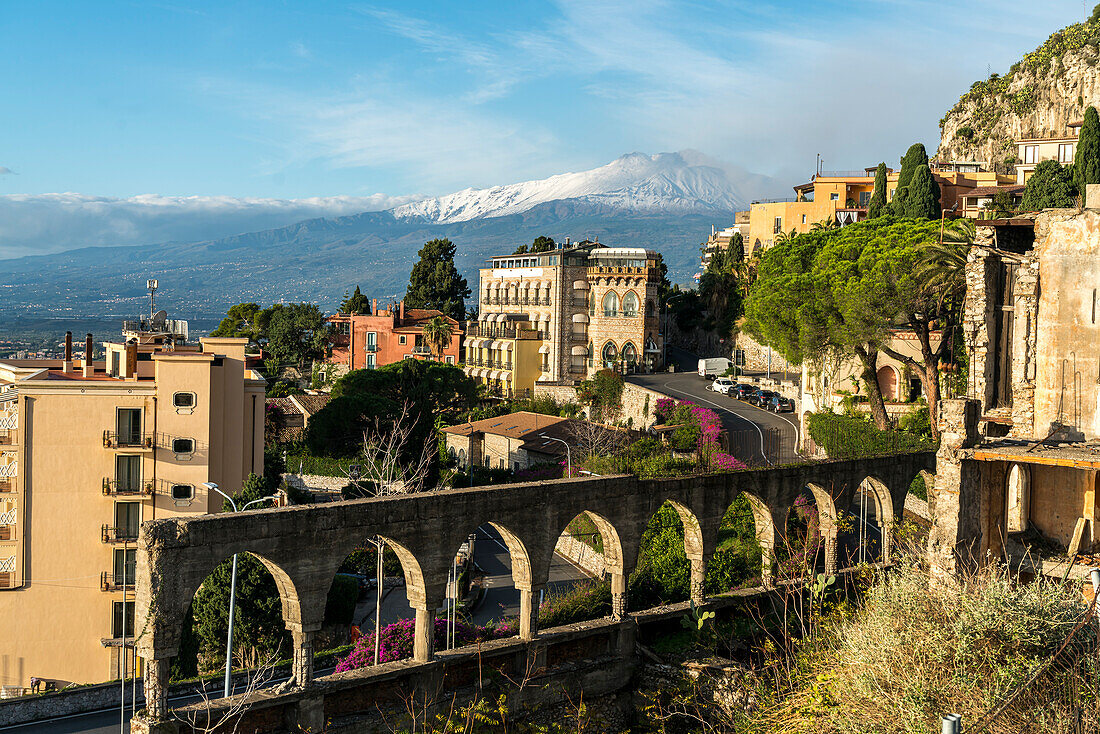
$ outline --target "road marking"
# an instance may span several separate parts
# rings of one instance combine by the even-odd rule
[[[662,385],[667,389],[694,399],[703,401],[719,409],[737,417],[747,422],[756,429],[760,437],[760,454],[763,459],[768,465],[772,465],[765,453],[763,433],[759,425],[747,418],[738,414],[731,410],[714,402],[671,387],[667,382]]]

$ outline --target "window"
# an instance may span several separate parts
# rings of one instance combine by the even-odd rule
[[[637,295],[632,292],[628,292],[623,298],[622,303],[622,310],[625,317],[633,318],[638,316],[639,301]]]
[[[1058,161],[1061,163],[1069,163],[1073,162],[1075,151],[1075,144],[1071,143],[1067,144],[1059,144]]]
[[[407,341],[407,336],[405,335],[400,335],[399,338],[399,344],[402,345],[406,345]]]
[[[366,356],[366,369],[376,369],[376,355],[373,353],[368,353]]]
[[[367,352],[372,352],[377,351],[377,332],[366,332],[366,344],[365,348]]]
[[[454,364],[454,357],[450,355],[446,355],[445,360],[446,364]]]
[[[872,191],[860,191],[858,200],[860,207],[868,207],[870,199],[872,195]]]
[[[1037,163],[1039,146],[1035,145],[1025,145],[1023,151],[1023,160],[1024,164],[1033,164]]]
[[[142,441],[142,412],[140,408],[118,408],[117,413],[117,441],[119,446],[140,446]]]
[[[619,302],[617,294],[613,292],[608,292],[603,299],[602,303],[603,313],[604,317],[618,317]]]
[[[127,549],[119,548],[114,550],[113,555],[114,562],[113,567],[114,581],[115,585],[133,585],[135,577],[136,565],[136,549]]]
[[[605,367],[612,367],[617,360],[618,356],[618,350],[616,346],[613,342],[607,342],[602,351],[602,360]]]
[[[196,406],[196,397],[195,393],[189,392],[177,392],[173,394],[172,403],[178,412],[189,412]]]
[[[137,539],[141,520],[141,504],[137,502],[116,502],[115,507],[115,522],[116,536],[120,539]]]
[[[806,224],[807,220],[807,215],[802,213],[801,218],[801,224]]]
[[[134,601],[128,601],[124,603],[116,600],[113,604],[112,633],[112,638],[119,639],[123,637],[132,638],[134,635]]]
[[[193,485],[187,484],[173,484],[171,487],[171,495],[172,499],[178,502],[181,501],[191,501],[194,497],[194,489]]]
[[[773,234],[777,234],[782,231],[782,217],[775,217],[774,221],[773,230]]]
[[[629,365],[634,365],[637,361],[637,353],[633,344],[628,342],[622,349],[622,356],[624,361]]]
[[[141,487],[141,457],[132,455],[118,455],[116,459],[115,482],[117,492],[139,492]]]
[[[195,446],[194,440],[189,438],[175,438],[172,442],[172,449],[175,454],[189,454],[194,452]]]
[[[838,201],[839,199],[839,194],[835,192],[830,194],[830,200],[833,201]]]
[[[589,307],[589,315],[594,316],[596,312],[596,301],[594,292],[590,292],[588,299]]]

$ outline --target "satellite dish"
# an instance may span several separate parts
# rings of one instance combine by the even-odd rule
[[[155,329],[159,326],[163,327],[167,319],[167,312],[164,310],[158,310],[151,318],[152,327]]]

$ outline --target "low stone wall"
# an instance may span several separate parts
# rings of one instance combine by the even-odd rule
[[[734,348],[743,352],[745,361],[744,368],[750,371],[766,371],[769,367],[769,350],[771,356],[769,368],[773,371],[800,371],[799,367],[791,364],[777,352],[759,343],[746,334],[738,333],[734,341]]]
[[[320,475],[310,475],[306,474],[300,475],[287,473],[282,475],[283,479],[291,486],[308,491],[338,492],[348,485],[349,481],[346,477],[332,477]]]
[[[605,557],[587,544],[573,537],[564,534],[558,539],[554,552],[567,559],[591,577],[602,580],[607,572],[607,565]]]
[[[655,415],[656,401],[667,396],[659,392],[626,382],[622,396],[622,411],[621,420],[628,422],[632,428],[640,430],[646,429],[655,423]],[[560,403],[577,402],[576,390],[573,386],[563,385],[547,385],[536,383],[534,389],[534,396],[548,396]]]

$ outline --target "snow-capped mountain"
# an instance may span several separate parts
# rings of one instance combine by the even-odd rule
[[[453,223],[522,213],[544,203],[569,199],[635,212],[658,211],[671,214],[737,211],[746,203],[737,186],[728,178],[725,170],[689,153],[661,153],[652,156],[636,152],[625,155],[606,165],[587,171],[558,174],[545,179],[498,186],[486,189],[468,189],[444,196],[402,205],[392,210],[395,217],[422,218],[434,223]],[[690,162],[684,155],[696,159]]]

